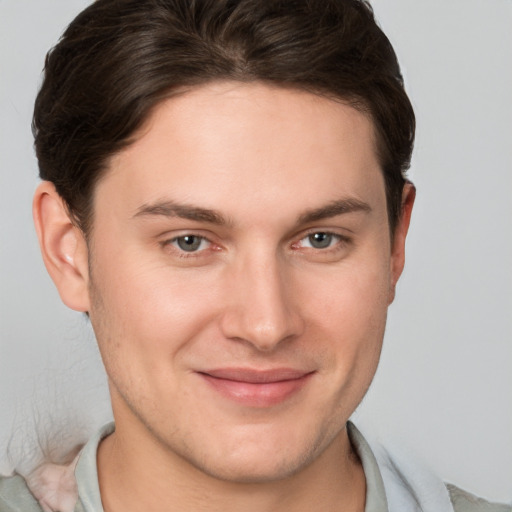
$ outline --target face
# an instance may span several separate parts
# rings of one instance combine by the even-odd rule
[[[389,235],[384,184],[376,156],[372,123],[354,108],[312,94],[257,84],[219,83],[201,87],[162,103],[154,112],[135,143],[114,157],[104,178],[98,183],[94,200],[94,225],[90,241],[90,316],[109,377],[115,416],[119,429],[137,429],[167,451],[208,474],[237,481],[274,480],[298,471],[323,453],[344,430],[347,419],[360,402],[375,373],[380,353],[388,307],[397,277]]]

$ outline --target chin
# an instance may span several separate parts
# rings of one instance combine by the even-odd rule
[[[266,483],[286,479],[300,472],[306,468],[319,457],[336,436],[334,432],[329,435],[311,436],[311,432],[294,432],[291,428],[285,432],[281,431],[277,434],[266,429],[257,429],[246,436],[240,435],[240,432],[233,432],[229,443],[218,441],[207,446],[203,446],[202,457],[195,457],[189,453],[188,461],[203,473],[222,481],[244,484]],[[215,448],[210,450],[213,444]]]
[[[254,484],[267,483],[286,479],[299,472],[308,465],[309,457],[298,457],[294,459],[282,458],[280,454],[275,452],[272,457],[264,459],[261,455],[256,459],[248,456],[245,460],[233,460],[228,457],[221,463],[216,463],[208,464],[204,460],[202,465],[197,468],[202,472],[218,480],[234,483],[243,484]]]

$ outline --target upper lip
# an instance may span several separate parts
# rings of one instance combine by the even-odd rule
[[[235,368],[219,368],[198,372],[215,378],[240,382],[253,383],[269,383],[276,382],[299,379],[313,372],[312,371],[289,368],[263,369]]]

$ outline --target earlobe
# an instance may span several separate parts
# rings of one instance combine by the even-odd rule
[[[65,204],[52,183],[43,181],[36,190],[33,202],[33,214],[35,226],[45,266],[56,286],[63,302],[72,309],[85,312],[89,310],[88,276],[88,257],[86,241],[80,229],[74,225],[68,214]]]
[[[389,303],[393,302],[395,295],[396,285],[405,265],[405,244],[410,222],[413,207],[416,195],[416,189],[412,182],[407,181],[403,189],[402,198],[401,214],[396,227],[393,240],[391,259],[391,276],[389,296]]]

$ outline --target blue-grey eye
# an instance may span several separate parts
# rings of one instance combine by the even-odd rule
[[[186,236],[177,237],[175,240],[177,246],[182,250],[188,252],[194,252],[198,250],[201,246],[205,238],[199,236],[193,235],[184,235]]]
[[[317,249],[324,249],[330,247],[332,243],[333,239],[333,234],[329,233],[321,232],[311,234],[307,237],[309,242],[310,246]]]

